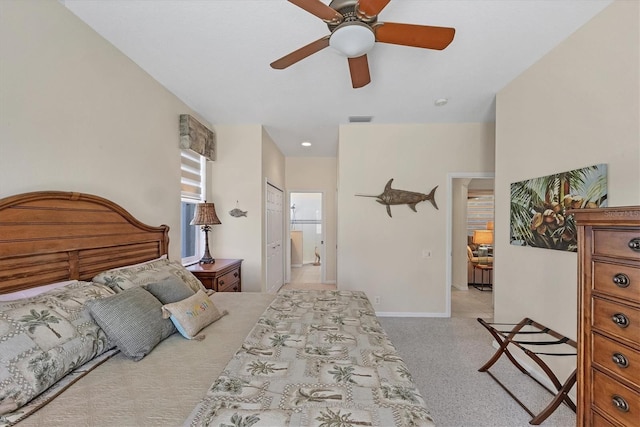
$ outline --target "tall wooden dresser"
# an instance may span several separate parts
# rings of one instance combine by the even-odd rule
[[[579,282],[578,333],[577,426],[640,426],[640,207],[616,207],[612,208],[573,210],[578,226],[578,266]]]

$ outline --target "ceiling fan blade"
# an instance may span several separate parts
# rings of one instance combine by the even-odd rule
[[[370,18],[377,15],[386,7],[390,0],[361,0],[356,4],[356,9],[360,15],[366,18]]]
[[[319,0],[287,0],[290,2],[312,14],[323,20],[328,23],[337,24],[342,22],[343,16],[338,12],[327,5],[323,3]]]
[[[362,87],[366,85],[371,82],[367,57],[366,54],[359,57],[352,58],[348,58],[349,67],[351,76],[352,84],[353,88],[358,88]]]
[[[326,36],[298,49],[271,63],[271,67],[275,69],[284,69],[317,52],[329,46],[329,35]]]
[[[438,50],[443,50],[450,44],[454,37],[455,33],[455,28],[416,25],[385,22],[376,25],[374,29],[376,37],[376,41],[386,43]]]

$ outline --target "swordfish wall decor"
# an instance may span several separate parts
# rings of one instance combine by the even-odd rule
[[[429,194],[426,194],[391,188],[393,178],[387,182],[384,192],[379,195],[367,195],[355,194],[359,197],[372,197],[377,198],[377,202],[386,206],[388,216],[392,218],[390,206],[393,205],[397,205],[406,204],[416,213],[416,204],[423,201],[430,201],[435,208],[438,209],[434,196],[438,186],[434,187]]]

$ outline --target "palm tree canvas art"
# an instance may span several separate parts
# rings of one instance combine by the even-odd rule
[[[518,182],[511,184],[510,226],[511,230],[510,241],[512,245],[528,246],[567,251],[577,251],[577,236],[575,223],[570,209],[598,208],[607,206],[607,164],[599,164],[583,168]]]

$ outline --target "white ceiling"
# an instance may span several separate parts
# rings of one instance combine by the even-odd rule
[[[273,70],[269,63],[329,33],[327,26],[320,19],[285,0],[60,0],[74,13],[212,124],[262,124],[285,156],[336,156],[339,124],[348,123],[350,116],[373,116],[373,123],[491,122],[495,120],[495,94],[521,73],[609,4],[611,0],[394,0],[379,14],[378,21],[454,27],[457,33],[450,47],[440,51],[377,43],[368,56],[372,83],[360,89],[352,88],[346,59],[329,47],[284,70]],[[447,106],[437,108],[433,102],[439,98],[449,98]],[[312,141],[312,147],[301,147],[301,141]]]

